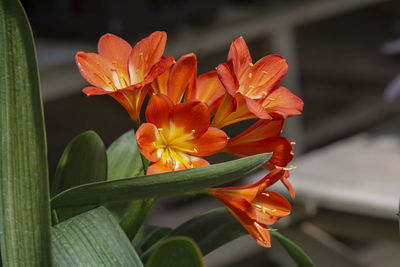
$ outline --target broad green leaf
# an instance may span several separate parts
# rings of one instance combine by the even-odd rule
[[[162,242],[154,251],[147,262],[145,266],[148,267],[188,267],[186,266],[195,267],[200,267],[204,266],[201,253],[198,247],[195,242],[191,239],[186,237],[172,237]]]
[[[142,225],[142,226],[137,233],[132,241],[132,244],[137,251],[142,251],[142,252],[146,251],[155,244],[169,235],[172,231],[172,229],[167,227],[161,227],[149,225]]]
[[[281,244],[286,250],[288,253],[297,264],[300,267],[315,267],[315,265],[313,262],[305,252],[298,246],[292,241],[288,239],[276,231],[270,231],[271,235],[275,237]]]
[[[35,49],[32,34],[28,20],[19,1],[15,0],[1,0],[0,5],[0,137],[0,236],[2,262],[6,266],[51,266],[50,219],[47,156],[42,104]]]
[[[134,131],[131,130],[120,136],[117,140],[113,142],[107,150],[108,166],[108,171],[107,180],[113,180],[130,177],[134,177],[143,174],[143,166],[142,162],[141,155],[138,149]]]
[[[63,191],[76,186],[93,182],[102,181],[106,180],[107,172],[107,160],[105,147],[100,137],[93,131],[86,131],[73,139],[67,146],[62,155],[57,168],[52,188],[52,196]],[[67,219],[90,209],[94,206],[86,206],[84,207],[79,207],[58,209],[57,214],[60,221]]]
[[[127,132],[114,141],[107,150],[108,166],[108,171],[107,180],[113,180],[144,175],[144,171],[141,154],[138,149],[134,131],[132,130]],[[150,211],[153,205],[154,201],[153,199],[142,200],[108,203],[105,205],[118,220],[122,228],[128,236],[129,239],[132,239],[140,227]]]
[[[52,239],[53,255],[55,266],[64,266],[68,267],[75,266],[126,266],[139,267],[143,265],[130,242],[112,215],[102,206],[84,213],[76,216],[56,225],[52,229]]]
[[[217,208],[202,214],[186,222],[177,228],[170,234],[171,236],[182,235],[188,236],[196,242],[203,253],[205,255],[222,245],[247,233],[247,232],[235,218],[224,208]],[[294,243],[276,231],[270,231],[270,234],[276,238],[283,246],[295,262],[301,267],[311,267],[315,266],[311,259],[307,256],[303,250]]]
[[[269,159],[272,154],[261,154],[253,156],[247,157],[227,162],[204,167],[140,177],[95,183],[79,186],[65,191],[55,196],[51,202],[53,208],[81,205],[93,204],[109,202],[149,198],[154,198],[163,196],[181,194],[205,189],[238,179],[253,172],[265,164]]]

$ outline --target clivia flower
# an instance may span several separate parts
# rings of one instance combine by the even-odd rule
[[[166,95],[176,104],[181,102],[184,97],[184,101],[197,100],[207,104],[208,105],[210,114],[213,114],[218,107],[226,91],[219,79],[216,71],[211,71],[201,75],[197,76],[197,59],[195,54],[191,53],[183,56],[171,67],[161,75],[156,78],[152,84],[153,93],[160,93]]]
[[[218,110],[212,123],[214,127],[221,128],[228,125],[242,120],[255,118],[264,119],[285,119],[293,115],[300,114],[303,106],[302,100],[283,87],[277,87],[277,84],[281,81],[288,69],[288,64],[280,55],[272,55],[266,56],[253,64],[248,48],[242,37],[234,41],[231,46],[229,51],[227,63],[221,64],[217,67],[217,73],[222,83],[228,92]]]
[[[141,107],[150,85],[152,81],[170,67],[173,63],[173,57],[164,58],[163,56],[166,40],[166,33],[157,31],[137,43],[133,48],[124,40],[112,34],[106,34],[101,37],[98,43],[98,54],[92,53],[78,52],[75,57],[80,72],[87,82],[94,86],[86,87],[83,91],[87,96],[108,94],[118,101],[128,112],[132,120],[138,121]]]
[[[218,152],[224,148],[228,140],[228,138],[224,131],[209,126],[210,122],[210,118],[207,105],[199,101],[189,101],[182,103],[174,104],[167,95],[157,94],[151,97],[146,110],[146,117],[147,123],[142,124],[136,133],[136,137],[139,149],[142,155],[151,162],[146,174],[153,174],[187,169],[209,165],[209,162],[201,157],[207,156]]]
[[[292,167],[286,167],[293,158],[293,152],[292,143],[288,141],[285,137],[280,136],[283,126],[284,120],[259,120],[249,128],[233,138],[229,140],[227,145],[223,151],[242,157],[254,155],[262,153],[273,153],[272,157],[264,167],[269,170],[278,169],[282,169],[286,171],[286,174],[281,176],[281,180],[288,190],[292,198],[296,197],[294,191],[291,185],[287,179],[289,176],[289,171]]]
[[[218,199],[228,210],[243,226],[260,245],[266,247],[270,247],[270,235],[267,225],[271,225],[281,218],[290,214],[291,209],[291,205],[284,197],[277,193],[272,191],[265,191],[266,188],[280,178],[284,174],[284,170],[275,170],[256,183],[249,185],[221,188],[215,188],[209,189],[207,193]]]

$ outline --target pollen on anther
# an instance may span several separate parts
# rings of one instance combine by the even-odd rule
[[[156,143],[154,142],[152,142],[152,144],[155,148],[156,147]]]
[[[143,56],[143,53],[142,52],[138,55]]]
[[[195,133],[195,129],[192,129],[191,132],[194,133]]]
[[[198,151],[195,147],[193,150],[196,154]]]
[[[163,128],[158,128],[158,131],[161,131],[159,132],[163,131]]]
[[[248,76],[250,78],[252,78],[252,73],[249,73]]]
[[[254,89],[256,87],[253,85],[249,85],[249,88]]]
[[[265,91],[261,92],[265,95],[267,95],[267,92]]]
[[[277,209],[272,209],[271,212],[277,212]]]
[[[267,98],[271,101],[274,101],[277,100],[271,97]]]
[[[114,65],[118,63],[116,61],[112,61],[112,65],[113,63]]]
[[[296,166],[290,165],[289,167],[292,169],[296,169],[298,167]]]
[[[251,68],[252,66],[253,68],[254,64],[250,62],[249,64]]]
[[[293,145],[296,145],[296,142],[289,142]]]
[[[268,72],[266,71],[262,71],[263,74],[268,74]]]

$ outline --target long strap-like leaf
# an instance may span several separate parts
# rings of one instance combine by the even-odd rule
[[[214,165],[186,170],[139,177],[102,182],[92,183],[72,188],[57,195],[51,201],[53,208],[110,202],[159,197],[164,196],[182,194],[195,191],[202,190],[238,179],[253,172],[264,165],[269,159],[272,154],[261,154]]]
[[[0,7],[0,147],[0,223],[1,253],[3,264],[7,266],[51,266],[51,261],[49,195],[45,132],[36,58],[32,34],[29,24],[21,5],[17,0],[0,0]]]

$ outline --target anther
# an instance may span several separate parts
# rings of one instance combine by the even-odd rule
[[[262,71],[263,74],[268,74],[268,72],[266,71]]]
[[[143,53],[142,52],[138,55],[143,56]]]
[[[290,144],[295,145],[296,145],[296,142],[290,142]]]
[[[155,148],[157,146],[155,142],[152,142],[152,144]]]
[[[112,65],[113,63],[114,65],[118,63],[116,61],[112,61]]]
[[[249,64],[251,68],[252,66],[253,68],[254,64],[250,62]]]
[[[194,133],[195,133],[195,129],[192,129],[191,132]]]
[[[296,169],[298,167],[296,166],[290,165],[289,167],[292,169]]]
[[[274,101],[277,100],[271,97],[267,98],[271,101]]]
[[[266,97],[267,93],[266,91],[265,91],[262,92]]]
[[[272,209],[271,212],[277,212],[277,209]]]
[[[163,131],[163,128],[158,128],[159,133],[160,132]]]
[[[196,154],[198,151],[195,147],[193,150]]]
[[[100,65],[100,62],[96,62],[96,65]]]
[[[256,87],[253,85],[249,85],[249,88],[254,89]]]
[[[250,78],[252,78],[252,73],[249,73],[248,76]]]

